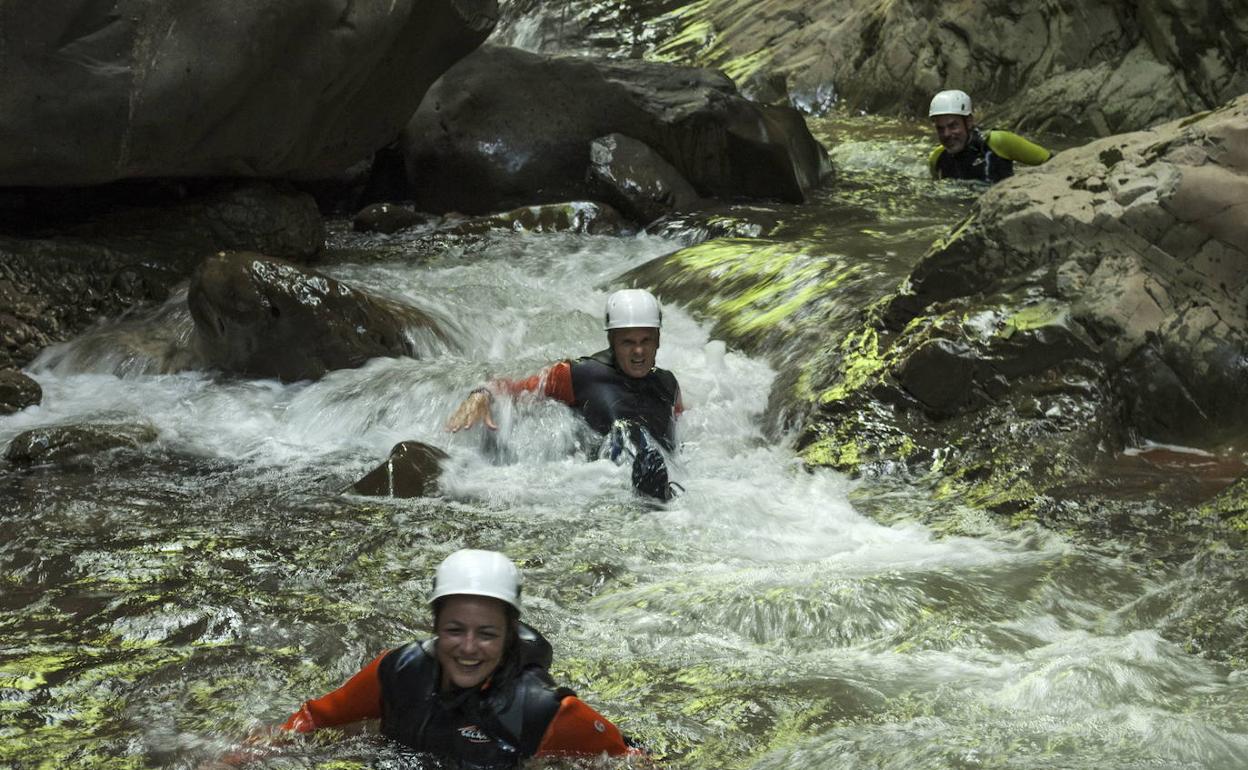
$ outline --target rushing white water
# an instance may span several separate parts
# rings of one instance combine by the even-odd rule
[[[300,701],[337,684],[378,649],[426,631],[421,601],[430,564],[461,545],[502,548],[525,566],[526,618],[553,638],[558,676],[677,766],[785,768],[1104,767],[1238,767],[1248,762],[1244,681],[1167,643],[1151,628],[1154,579],[1125,563],[1079,553],[1054,534],[999,528],[980,513],[966,511],[962,529],[977,536],[939,535],[915,522],[925,496],[867,488],[829,471],[806,472],[786,444],[765,440],[760,420],[775,373],[763,362],[726,349],[680,307],[667,307],[658,364],[677,373],[688,409],[680,423],[682,496],[666,506],[644,501],[629,490],[627,469],[583,456],[579,420],[561,405],[524,400],[498,404],[499,432],[446,433],[441,425],[469,389],[493,377],[530,375],[553,361],[603,348],[600,311],[619,274],[679,246],[667,239],[507,233],[467,261],[457,255],[330,267],[341,280],[402,298],[448,321],[457,350],[424,360],[382,359],[308,383],[238,380],[204,372],[152,374],[190,327],[179,299],[154,316],[107,326],[45,355],[30,370],[45,390],[44,405],[0,421],[0,443],[39,424],[146,421],[157,429],[159,452],[229,465],[234,492],[216,502],[189,477],[174,486],[208,498],[209,516],[159,536],[149,523],[138,557],[102,544],[74,557],[82,570],[106,568],[165,600],[163,608],[110,617],[104,639],[167,653],[209,687],[274,660],[234,701],[214,706],[227,723],[278,721]],[[205,713],[188,681],[168,692],[141,690],[123,712],[141,728],[116,727],[124,714],[103,714],[126,753],[180,766],[237,738],[219,727],[195,726]],[[440,501],[367,501],[335,494],[408,438],[436,445],[450,452]],[[201,592],[190,606],[162,582],[172,564]],[[889,526],[859,512],[863,500],[902,511]],[[238,646],[228,667],[212,662],[208,649]],[[336,756],[330,747],[300,748],[306,761]],[[230,543],[217,543],[221,519],[237,521]],[[296,678],[288,649],[315,666]],[[250,588],[230,590],[222,574]],[[178,640],[198,628],[190,647]]]

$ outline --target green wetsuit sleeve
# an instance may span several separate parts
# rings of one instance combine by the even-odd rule
[[[928,160],[929,170],[933,179],[937,178],[938,176],[937,164],[945,148],[942,146],[937,146],[930,154]]]
[[[987,142],[990,149],[1000,157],[1027,165],[1039,165],[1050,159],[1051,153],[1046,149],[1011,132],[1000,130],[993,130],[988,135]]]

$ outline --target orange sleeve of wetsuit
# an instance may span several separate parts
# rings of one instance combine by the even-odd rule
[[[563,361],[549,367],[538,374],[521,380],[498,379],[491,383],[494,387],[513,396],[522,393],[541,392],[545,396],[571,406],[575,401],[572,387],[571,366],[570,361]]]
[[[618,728],[592,708],[574,696],[567,696],[561,703],[560,708],[548,727],[534,756],[590,756],[605,753],[610,755],[641,754],[639,750],[628,746]]]
[[[308,701],[282,725],[280,729],[298,732],[310,732],[320,728],[343,725],[363,720],[381,717],[381,686],[378,671],[379,664],[387,653],[383,652],[339,688],[319,698]]]

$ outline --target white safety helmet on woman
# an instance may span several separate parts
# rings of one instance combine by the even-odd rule
[[[604,329],[608,330],[624,328],[661,328],[662,313],[657,299],[649,292],[643,289],[623,289],[615,292],[608,297],[605,310]]]
[[[936,94],[931,101],[929,109],[929,118],[941,115],[957,115],[965,117],[972,115],[972,104],[969,95],[960,90],[945,90]]]
[[[519,570],[509,558],[500,552],[471,549],[462,549],[445,558],[437,568],[429,601],[431,605],[441,598],[450,595],[473,595],[489,597],[503,601],[521,612],[521,578]]]

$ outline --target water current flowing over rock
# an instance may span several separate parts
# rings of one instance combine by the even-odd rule
[[[0,445],[31,429],[64,425],[148,425],[157,439],[50,464],[0,468],[0,767],[191,768],[233,749],[250,728],[280,722],[304,700],[337,686],[382,649],[430,633],[425,599],[433,566],[458,547],[501,548],[525,571],[525,618],[555,645],[554,674],[674,768],[937,770],[947,768],[1239,768],[1248,764],[1248,682],[1234,668],[1198,654],[1197,632],[1233,628],[1248,601],[1214,604],[1200,588],[1210,575],[1235,576],[1235,563],[1214,553],[1179,563],[1077,544],[1061,534],[930,496],[930,489],[901,474],[859,479],[802,467],[768,399],[795,379],[796,355],[783,332],[841,334],[856,327],[858,312],[903,276],[937,234],[967,210],[968,190],[923,180],[923,141],[908,127],[866,122],[856,135],[842,127],[835,159],[847,179],[805,207],[750,205],[639,236],[509,231],[450,238],[422,226],[390,235],[354,233],[338,222],[318,270],[346,284],[398,297],[448,320],[453,343],[426,356],[381,358],[307,382],[228,378],[164,365],[191,324],[184,300],[98,327],[81,339],[48,351],[27,369],[44,392],[41,404],[0,418]],[[685,252],[685,262],[754,249],[757,260],[725,261],[724,282],[771,275],[773,290],[705,298],[669,296],[658,364],[677,373],[688,409],[680,423],[682,496],[663,506],[631,493],[626,468],[584,458],[590,436],[563,406],[524,400],[498,404],[499,432],[444,433],[440,426],[465,393],[490,377],[526,375],[555,360],[600,349],[602,301],[621,278],[713,231],[738,237]],[[398,500],[340,494],[402,441],[420,441],[447,452],[437,496]],[[294,741],[257,760],[255,767],[393,768],[414,766],[367,732]],[[841,299],[811,319],[796,305],[766,301],[804,291],[812,283],[842,286]],[[713,325],[701,315],[716,302],[735,302],[738,321]]]

